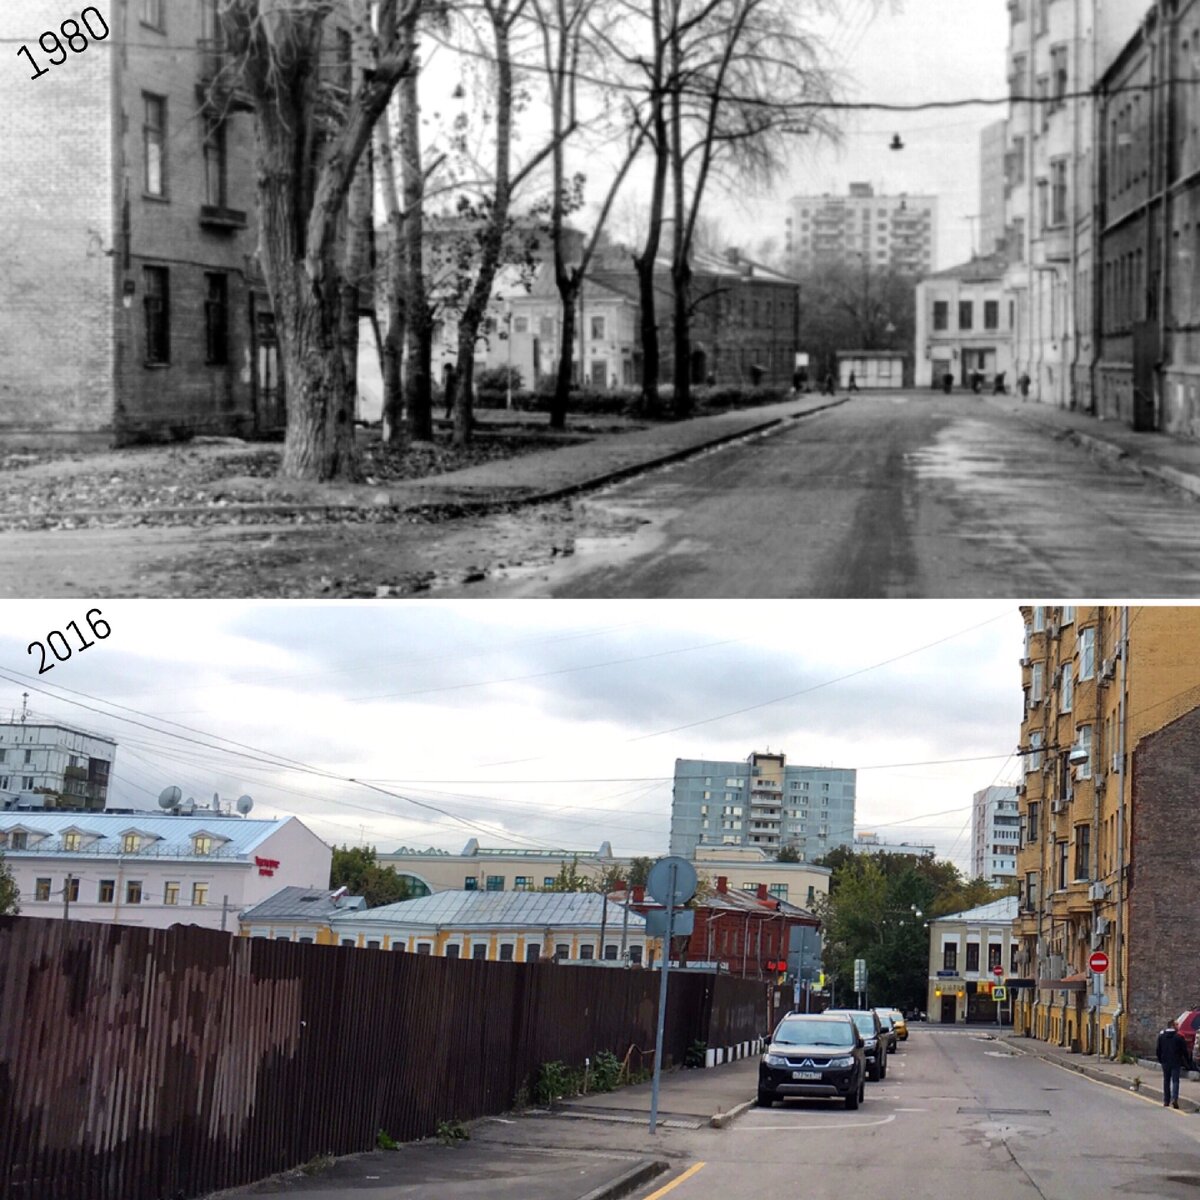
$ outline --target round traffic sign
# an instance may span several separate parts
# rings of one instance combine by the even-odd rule
[[[1096,973],[1102,973],[1107,971],[1109,964],[1109,959],[1107,953],[1100,951],[1096,951],[1091,954],[1088,960],[1088,965],[1090,970]]]
[[[697,872],[691,862],[679,856],[667,856],[656,861],[650,869],[647,878],[647,892],[662,904],[669,907],[682,906],[694,896],[698,881]]]
[[[1004,972],[1004,967],[998,964],[992,968],[992,973],[998,977],[1003,976]]]

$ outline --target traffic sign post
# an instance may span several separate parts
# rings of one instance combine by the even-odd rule
[[[1002,965],[997,965],[992,968],[992,972],[995,976],[999,977],[1003,977],[1004,973],[1004,969]]]
[[[664,905],[665,913],[659,1006],[657,1023],[649,1133],[653,1135],[656,1131],[671,949],[671,941],[676,925],[676,907],[686,904],[695,893],[698,880],[695,868],[689,861],[679,856],[667,856],[654,863],[647,876],[647,889],[654,898]],[[694,914],[688,914],[694,921]]]
[[[1104,990],[1105,976],[1109,966],[1109,957],[1105,952],[1097,950],[1089,956],[1088,966],[1092,974],[1092,994],[1089,1000],[1094,1053],[1100,1057],[1100,1010],[1105,1002]]]
[[[1107,954],[1102,951],[1095,951],[1090,956],[1088,960],[1088,966],[1091,971],[1098,974],[1103,974],[1107,972],[1109,964],[1109,959]]]

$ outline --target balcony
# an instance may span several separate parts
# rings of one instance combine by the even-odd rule
[[[1066,225],[1044,228],[1041,240],[1044,260],[1048,263],[1061,263],[1069,262],[1071,258],[1071,229]]]
[[[238,111],[250,112],[254,110],[253,100],[241,84],[240,70],[235,57],[225,46],[222,39],[200,39],[197,44],[199,53],[200,75],[197,90],[202,106],[219,116]]]
[[[200,211],[200,225],[208,229],[233,231],[247,229],[248,217],[246,212],[222,206],[212,205],[202,205]]]

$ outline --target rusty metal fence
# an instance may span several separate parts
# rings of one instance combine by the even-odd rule
[[[657,1003],[657,972],[475,961],[240,938],[184,925],[164,930],[16,917],[0,919],[0,1196],[17,1200],[172,1200],[251,1181],[326,1153],[341,1154],[371,1148],[381,1128],[400,1141],[432,1135],[442,1121],[465,1120],[510,1109],[545,1061],[576,1064],[606,1048],[622,1058],[631,1048],[653,1049]],[[729,1045],[764,1033],[763,985],[729,978],[681,973],[671,981],[665,1063],[679,1063],[694,1042]]]

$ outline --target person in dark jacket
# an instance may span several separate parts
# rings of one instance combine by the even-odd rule
[[[1156,1046],[1156,1057],[1162,1067],[1164,1106],[1178,1107],[1178,1096],[1181,1072],[1184,1068],[1195,1069],[1185,1039],[1178,1033],[1175,1020],[1171,1020],[1158,1036]]]

